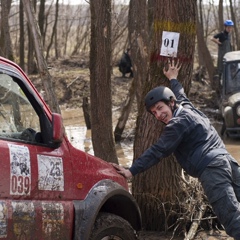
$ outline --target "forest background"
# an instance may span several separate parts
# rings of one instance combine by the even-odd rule
[[[109,0],[92,0],[76,5],[64,4],[60,1],[32,0],[15,1],[11,0],[1,0],[1,27],[0,46],[1,56],[8,58],[16,62],[30,75],[35,74],[41,81],[45,99],[53,111],[61,112],[55,90],[60,83],[56,81],[49,71],[54,62],[59,61],[63,63],[69,62],[73,59],[78,59],[76,67],[80,70],[89,68],[90,74],[89,96],[78,99],[81,103],[90,101],[89,110],[93,147],[95,155],[109,162],[119,162],[114,143],[121,138],[134,101],[136,102],[136,125],[134,139],[134,159],[138,156],[157,139],[164,126],[152,119],[146,112],[142,103],[143,96],[153,87],[160,84],[168,84],[161,71],[167,59],[159,55],[163,31],[179,32],[181,37],[179,43],[178,58],[183,62],[179,80],[184,86],[187,94],[190,90],[193,77],[206,81],[208,85],[215,93],[214,97],[219,97],[219,81],[215,78],[216,68],[217,48],[209,41],[213,34],[223,30],[223,21],[231,18],[235,23],[232,39],[233,50],[240,49],[239,28],[239,0],[220,1],[185,0],[181,1],[153,0],[144,1],[132,0],[127,4]],[[213,223],[214,216],[197,181],[191,178],[182,178],[182,170],[174,160],[174,156],[170,156],[155,168],[134,178],[132,184],[132,193],[137,200],[142,212],[144,229],[155,231],[171,231],[177,234],[192,234],[193,216],[205,219],[207,213],[207,221],[197,221],[197,228],[208,228],[219,227],[217,222]],[[122,54],[127,47],[131,47],[134,77],[125,98],[117,125],[113,127],[112,116],[112,99],[111,76]],[[192,71],[198,71],[195,76]]]

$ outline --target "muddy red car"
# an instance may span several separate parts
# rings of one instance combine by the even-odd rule
[[[112,166],[104,161],[77,149],[72,146],[65,134],[61,116],[57,113],[52,113],[25,73],[15,63],[0,57],[0,159],[1,163],[0,172],[0,239],[22,239],[26,240],[49,239],[53,240],[62,239],[97,240],[116,239],[129,240],[136,239],[136,232],[141,229],[141,218],[138,206],[134,198],[129,192],[126,180],[115,171]]]

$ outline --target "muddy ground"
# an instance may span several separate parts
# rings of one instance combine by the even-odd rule
[[[52,75],[58,99],[62,109],[82,108],[82,101],[83,97],[89,97],[89,88],[90,90],[89,81],[89,74],[88,63],[85,59],[81,59],[76,57],[76,58],[53,61],[50,66],[50,74]],[[196,106],[204,112],[214,121],[221,121],[220,115],[218,111],[218,106],[215,92],[211,90],[210,86],[207,81],[195,81],[192,82],[191,91],[189,97],[194,104]],[[113,70],[112,79],[112,87],[113,109],[114,115],[118,117],[121,107],[122,107],[132,80],[131,78],[121,78],[121,75],[116,66]],[[229,240],[233,238],[227,236],[225,232],[216,230],[207,232],[205,231],[198,230],[198,235],[193,239],[210,240],[214,240],[218,239],[223,240]],[[171,239],[178,240],[182,240],[183,237],[172,236],[172,234],[165,235],[164,233],[158,232],[152,232],[147,231],[140,233],[139,240],[167,240]],[[123,137],[133,138],[133,131],[135,124],[136,112],[133,110],[124,132]],[[29,76],[39,91],[44,92],[42,87],[38,75]]]

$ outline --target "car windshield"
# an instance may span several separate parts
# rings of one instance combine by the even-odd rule
[[[240,61],[238,62],[233,62],[229,63],[226,65],[225,80],[225,94],[229,94],[233,93],[238,92],[240,91]]]

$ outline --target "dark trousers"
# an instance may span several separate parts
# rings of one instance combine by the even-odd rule
[[[201,183],[211,205],[218,219],[225,229],[226,233],[232,237],[236,240],[240,240],[240,167],[236,161],[229,155],[219,155],[209,164],[202,174],[199,179]]]

